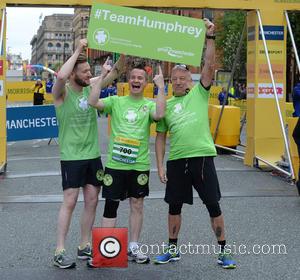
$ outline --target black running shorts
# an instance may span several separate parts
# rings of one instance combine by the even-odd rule
[[[216,170],[214,164],[213,157],[197,157],[193,158],[189,158],[167,161],[167,177],[168,179],[166,188],[165,201],[170,204],[180,204],[182,203],[193,204],[193,187],[195,188],[204,204],[215,204],[220,200],[221,196]]]
[[[87,184],[90,184],[99,187],[102,185],[103,174],[104,174],[101,158],[83,160],[61,161],[61,168],[62,182],[63,190],[70,188],[76,188],[83,187]]]
[[[149,195],[149,171],[126,170],[122,170],[107,168],[105,168],[105,174],[104,172],[103,182],[102,197],[108,199],[119,200],[123,200],[129,197],[139,198],[144,197]]]

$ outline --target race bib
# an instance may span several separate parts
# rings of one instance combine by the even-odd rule
[[[134,139],[130,139],[122,137],[116,137],[113,146],[112,159],[116,161],[131,164],[136,162],[136,161],[140,146],[140,141]]]

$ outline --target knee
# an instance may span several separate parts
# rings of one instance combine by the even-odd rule
[[[119,205],[119,201],[109,200],[111,199],[106,199],[105,204],[103,217],[108,218],[116,218],[117,216],[117,210]]]
[[[215,218],[220,216],[222,213],[222,211],[221,211],[219,203],[218,202],[214,204],[207,204],[206,207],[208,211],[211,218]]]
[[[179,215],[181,214],[182,206],[184,205],[180,204],[169,204],[169,214],[172,215]]]
[[[84,198],[85,207],[93,207],[93,208],[97,206],[98,200],[98,196],[94,195],[96,196],[88,196]]]
[[[76,205],[77,201],[77,197],[69,196],[64,198],[64,202],[63,203],[65,208],[69,211],[73,211]]]
[[[143,198],[132,198],[131,197],[130,202],[131,211],[136,212],[142,212],[143,210]]]

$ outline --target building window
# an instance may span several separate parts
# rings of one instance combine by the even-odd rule
[[[48,44],[48,49],[50,49],[50,51],[53,47],[53,45],[50,41]]]
[[[62,27],[62,23],[59,21],[56,22],[56,27],[61,28]]]
[[[68,22],[64,22],[64,27],[70,27],[70,23]]]

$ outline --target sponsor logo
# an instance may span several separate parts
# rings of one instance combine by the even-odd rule
[[[264,25],[263,27],[264,31],[264,35],[266,40],[284,40],[284,26],[276,26]],[[260,28],[259,29],[259,40],[262,40],[262,36]]]
[[[146,174],[140,174],[137,179],[138,184],[144,186],[142,185],[146,185],[148,181],[148,175]]]
[[[125,112],[124,117],[127,121],[127,122],[132,124],[137,122],[138,118],[138,112],[134,109],[129,109]]]
[[[109,174],[105,174],[103,178],[103,182],[105,186],[111,186],[113,182],[113,179],[111,175]]]
[[[102,170],[98,170],[96,173],[96,177],[98,181],[102,181],[104,176],[104,171]]]
[[[161,47],[156,49],[158,50],[156,51],[160,52],[164,52],[168,54],[168,55],[172,57],[181,58],[187,56],[192,57],[196,55],[194,53],[178,50],[173,49],[170,47]]]
[[[109,42],[110,38],[109,33],[106,29],[100,28],[101,29],[96,29],[94,33],[94,36],[93,37],[96,44],[101,45],[101,46],[107,44],[105,43]]]

